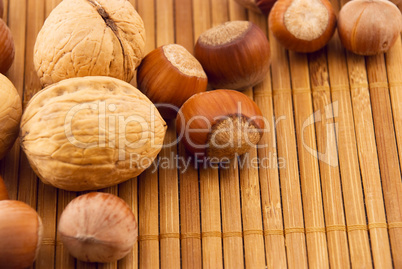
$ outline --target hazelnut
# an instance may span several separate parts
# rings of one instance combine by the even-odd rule
[[[0,203],[0,268],[15,269],[26,268],[32,265],[36,258],[40,249],[42,240],[43,228],[41,219],[35,210],[28,205],[20,201],[6,200],[2,200]]]
[[[0,175],[0,200],[7,200],[9,199],[7,190],[2,177]]]
[[[6,24],[1,18],[0,21],[0,73],[6,73],[9,69],[14,61],[15,51],[14,43],[11,31],[10,30]]]
[[[260,109],[249,97],[240,92],[232,90],[215,90],[197,94],[189,98],[183,105],[179,111],[176,121],[176,126],[179,137],[190,152],[196,156],[219,160],[223,158],[230,158],[246,153],[250,148],[258,143],[261,138],[263,133],[264,123]]]
[[[144,58],[139,67],[137,73],[137,79],[138,87],[158,108],[162,116],[166,119],[170,119],[175,118],[178,110],[185,101],[194,94],[201,92],[206,91],[208,82],[207,77],[201,65],[194,56],[189,53],[183,46],[175,44],[168,44],[160,47],[152,51]]]
[[[150,166],[162,147],[167,127],[155,106],[146,96],[129,83],[110,77],[91,76],[87,77],[67,79],[49,86],[36,94],[29,102],[22,116],[20,136],[21,146],[26,154],[32,168],[43,182],[65,190],[80,191],[105,188],[135,177]]]
[[[261,14],[268,15],[272,7],[277,0],[236,0],[239,4],[248,9]]]
[[[130,82],[134,76],[135,70],[143,56],[145,45],[145,31],[143,21],[129,1],[125,0],[64,0],[56,7],[52,11],[46,20],[37,37],[34,48],[34,65],[42,85],[46,86],[67,78],[89,76],[109,76]]]
[[[388,51],[396,41],[402,29],[402,16],[400,10],[392,2],[385,0],[356,0],[346,3],[341,9],[339,15],[338,28],[339,36],[344,47],[348,50],[360,55],[374,55]]]
[[[210,85],[214,88],[222,88],[242,90],[260,83],[268,74],[270,63],[270,48],[269,43],[265,34],[260,28],[251,22],[247,21],[231,21],[219,25],[208,30],[200,35],[195,46],[195,56],[201,64],[207,75]]]
[[[269,27],[275,37],[282,46],[289,50],[305,53],[317,51],[326,45],[333,35],[336,27],[336,17],[331,4],[328,0],[277,0],[269,15]]]
[[[91,262],[112,262],[120,259],[127,255],[131,250],[136,242],[138,234],[137,224],[135,217],[130,208],[124,200],[112,194],[96,192],[92,192],[78,197],[72,200],[66,207],[62,213],[59,221],[58,230],[62,242],[72,256],[82,261]]]
[[[0,75],[0,127],[0,159],[2,159],[10,149],[13,145],[15,141],[18,136],[19,130],[19,124],[21,119],[22,111],[21,99],[16,89],[12,83],[8,78],[1,74]]]

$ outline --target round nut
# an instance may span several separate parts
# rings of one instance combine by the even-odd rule
[[[230,21],[214,27],[201,34],[197,41],[194,54],[206,72],[210,85],[214,88],[221,88],[242,90],[260,83],[267,75],[270,67],[270,48],[269,43],[265,34],[260,28],[251,22],[247,21]]]
[[[213,91],[203,92],[192,96],[185,102],[179,111],[176,120],[176,127],[178,135],[188,150],[197,157],[206,158],[213,162],[218,161],[224,158],[231,158],[245,153],[252,147],[258,143],[263,134],[264,123],[261,112],[256,103],[247,96],[240,92],[232,90],[215,90]]]
[[[1,160],[10,149],[13,145],[15,141],[18,136],[20,120],[21,120],[22,110],[21,99],[16,89],[12,83],[9,79],[0,73],[0,127],[0,158]]]
[[[0,73],[6,73],[9,69],[14,61],[15,51],[14,43],[11,31],[10,30],[6,24],[1,18],[0,21]]]
[[[37,37],[34,49],[34,65],[41,82],[45,86],[67,78],[89,76],[111,76],[128,82],[132,80],[136,68],[139,64],[143,56],[145,44],[145,31],[143,21],[129,1],[125,0],[64,0],[50,13]]]
[[[402,16],[400,10],[392,2],[385,0],[355,0],[345,4],[341,9],[339,14],[338,29],[339,36],[344,47],[348,50],[360,55],[374,55],[388,51],[394,44],[399,36],[402,29]]]
[[[1,268],[14,269],[27,268],[33,264],[39,252],[42,240],[43,228],[41,219],[35,210],[28,205],[20,201],[8,200],[4,200],[0,202],[0,262]]]
[[[72,256],[80,260],[88,262],[112,262],[120,259],[127,255],[131,250],[137,239],[138,233],[137,224],[133,213],[125,201],[114,195],[106,193],[92,192],[78,197],[72,200],[67,206],[61,215],[58,228],[61,240]]]
[[[332,7],[331,3],[327,0],[277,0],[269,15],[269,27],[275,37],[282,46],[290,50],[304,53],[317,51],[326,45],[334,34],[336,26],[336,16]]]
[[[49,86],[35,95],[28,104],[22,117],[20,135],[22,149],[24,150],[33,169],[43,182],[62,189],[77,191],[103,188],[114,185],[134,177],[150,166],[161,149],[166,131],[166,124],[152,102],[142,93],[130,84],[114,78],[93,76],[64,80]]]
[[[201,92],[206,91],[208,82],[207,77],[201,65],[194,56],[189,53],[183,46],[175,44],[168,44],[160,47],[150,52],[143,60],[138,68],[137,77],[138,88],[157,106],[160,112],[165,119],[171,119],[175,118],[178,110],[185,101],[194,94]]]

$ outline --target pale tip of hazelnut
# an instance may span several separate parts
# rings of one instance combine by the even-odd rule
[[[201,65],[191,53],[182,46],[177,44],[169,44],[162,47],[163,52],[168,61],[182,73],[189,76],[193,76],[201,78],[207,78],[207,77]]]
[[[205,45],[214,46],[224,45],[232,42],[240,38],[250,29],[251,25],[250,21],[230,21],[216,26],[202,33],[197,41]]]

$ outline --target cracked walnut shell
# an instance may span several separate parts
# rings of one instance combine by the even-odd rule
[[[136,69],[143,57],[145,45],[145,31],[143,21],[130,2],[126,0],[64,0],[50,13],[37,37],[34,49],[34,64],[42,85],[46,86],[67,78],[89,76],[111,76],[128,82],[132,80]]]
[[[88,77],[67,79],[49,86],[35,95],[30,101],[22,117],[20,136],[22,149],[24,150],[33,169],[43,182],[65,190],[78,191],[99,189],[114,185],[137,176],[143,171],[150,166],[162,147],[166,129],[166,124],[153,103],[142,93],[129,83],[111,77],[89,76]]]
[[[3,158],[13,145],[15,141],[18,136],[20,120],[21,120],[22,110],[21,99],[16,89],[12,83],[8,78],[1,74],[0,75],[0,127],[0,160]]]

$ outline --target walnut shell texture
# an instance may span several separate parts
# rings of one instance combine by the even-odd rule
[[[1,160],[13,145],[15,141],[18,136],[20,120],[21,120],[22,110],[21,99],[16,89],[12,83],[8,78],[1,74],[0,75],[0,127],[0,158]]]
[[[128,82],[132,80],[136,68],[143,57],[145,45],[145,31],[142,19],[128,0],[64,0],[50,13],[37,37],[34,49],[34,65],[41,82],[45,86],[67,78],[89,76],[111,76]]]
[[[166,124],[153,103],[142,93],[129,83],[110,77],[90,76],[86,77],[67,79],[49,86],[34,96],[28,104],[21,121],[21,147],[25,152],[33,169],[43,182],[65,190],[79,191],[102,188],[114,185],[134,177],[150,166],[162,147],[166,129]]]

